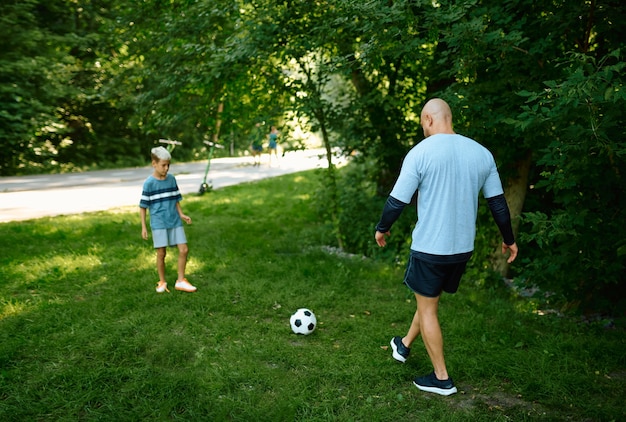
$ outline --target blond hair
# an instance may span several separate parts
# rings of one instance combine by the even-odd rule
[[[171,160],[171,155],[167,149],[161,146],[153,148],[152,147],[151,153],[151,157],[153,161],[166,160]]]

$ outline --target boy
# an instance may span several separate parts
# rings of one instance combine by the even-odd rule
[[[152,166],[154,170],[153,174],[147,178],[144,184],[140,204],[140,210],[143,239],[148,240],[148,233],[146,223],[146,215],[148,209],[150,214],[150,224],[152,232],[154,246],[157,252],[157,269],[160,279],[156,288],[157,293],[169,292],[165,278],[165,260],[167,247],[177,245],[179,250],[178,263],[178,278],[175,284],[176,290],[187,292],[196,292],[196,287],[190,284],[185,277],[188,249],[187,242],[182,222],[184,220],[187,224],[191,224],[191,218],[183,213],[180,204],[182,197],[177,185],[175,177],[168,174],[171,158],[170,154],[164,147],[156,147],[151,150]]]

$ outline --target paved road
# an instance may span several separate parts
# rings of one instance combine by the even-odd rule
[[[152,172],[151,166],[140,168],[134,168],[66,174],[17,177],[0,177],[0,222],[21,221],[48,216],[63,215],[105,210],[126,206],[137,206],[140,198],[143,182]],[[265,154],[261,166],[253,166],[252,157],[219,158],[212,160],[208,176],[208,180],[214,189],[241,183],[327,166],[323,149],[289,152],[270,168],[268,158]],[[197,193],[203,181],[207,164],[207,160],[199,162],[189,163],[172,163],[170,173],[175,175],[180,189],[183,195]]]

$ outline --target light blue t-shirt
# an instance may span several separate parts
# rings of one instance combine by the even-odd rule
[[[503,194],[502,186],[494,159],[490,151],[472,139],[456,134],[437,134],[428,137],[411,149],[405,158],[399,177],[390,195],[405,203],[409,203],[416,190],[418,191],[417,206],[418,219],[412,235],[411,250],[437,255],[451,255],[473,251],[474,245],[478,204],[478,194],[482,190],[484,197],[488,198]]]
[[[170,229],[182,226],[182,221],[176,209],[176,204],[183,199],[177,184],[175,177],[168,173],[164,180],[158,180],[152,175],[147,178],[144,183],[140,203],[140,208],[148,208],[150,217],[150,225],[153,230],[158,229]]]

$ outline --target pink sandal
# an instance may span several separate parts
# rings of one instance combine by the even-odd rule
[[[186,278],[182,279],[184,280],[177,280],[175,286],[176,290],[187,292],[194,292],[198,289],[196,287],[190,284]]]
[[[170,292],[167,287],[167,283],[163,281],[159,281],[157,284],[156,291],[157,293]]]

